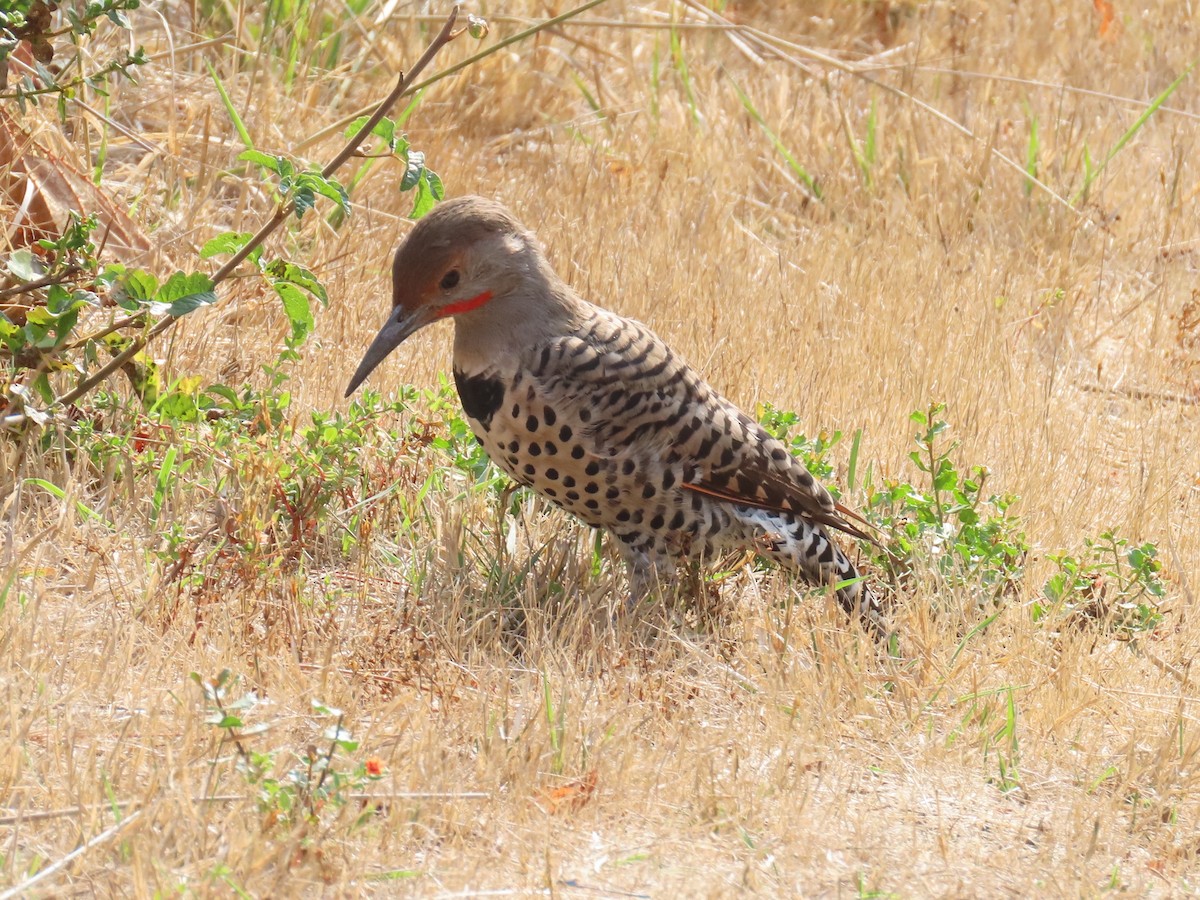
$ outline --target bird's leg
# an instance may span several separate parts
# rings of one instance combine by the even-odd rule
[[[618,542],[619,550],[627,565],[630,593],[626,603],[626,613],[631,612],[644,602],[657,594],[661,595],[662,588],[670,584],[669,577],[672,573],[669,559],[634,549],[624,542]]]

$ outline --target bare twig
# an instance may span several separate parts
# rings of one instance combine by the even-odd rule
[[[322,176],[327,178],[349,158],[396,101],[406,92],[413,81],[428,65],[437,53],[459,33],[453,30],[458,17],[459,6],[454,5],[442,28],[410,71],[399,76],[396,87],[379,105],[371,117],[321,171]],[[56,399],[54,406],[64,406],[74,403],[122,368],[153,339],[174,326],[180,317],[168,314],[154,325],[145,335],[134,340],[108,363],[61,397]],[[241,262],[263,243],[268,236],[279,227],[294,210],[294,201],[289,200],[280,204],[273,215],[245,245],[214,273],[212,280],[214,286],[227,278]]]

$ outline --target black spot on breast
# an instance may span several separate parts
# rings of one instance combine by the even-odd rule
[[[549,480],[557,480],[559,476],[558,470],[554,468],[550,468],[546,470],[545,475]]]
[[[683,525],[686,517],[682,511],[677,511],[670,521],[669,529],[674,530],[679,530]]]
[[[578,460],[583,458],[585,454],[584,448],[580,445],[576,445],[572,448],[571,455],[573,458]]]
[[[562,442],[568,442],[571,438],[573,434],[571,428],[567,425],[563,425],[560,430],[559,437]]]
[[[543,414],[543,418],[547,426],[553,426],[556,421],[556,413],[554,409],[548,406],[545,406]]]
[[[651,520],[650,527],[655,530],[661,529],[664,524],[664,517],[660,514],[656,514]]]
[[[589,476],[594,476],[598,474],[600,470],[600,463],[594,460],[589,462],[585,468],[585,474]]]
[[[456,385],[464,411],[468,418],[479,422],[485,430],[490,428],[492,418],[502,402],[505,393],[503,384],[497,376],[484,374],[468,376],[456,368],[453,372]]]
[[[568,475],[563,478],[563,486],[570,488],[576,486],[576,479],[572,476]]]
[[[526,422],[526,429],[532,433],[537,431],[539,426],[538,419],[533,415],[529,415]]]
[[[663,489],[669,489],[674,485],[676,478],[674,471],[669,468],[665,470],[663,477],[662,484]]]

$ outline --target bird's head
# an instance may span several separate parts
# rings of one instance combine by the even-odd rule
[[[481,197],[469,196],[443,202],[417,223],[396,252],[393,267],[393,296],[391,313],[366,352],[345,393],[348,397],[388,354],[419,329],[439,319],[464,316],[502,300],[520,286],[538,266],[540,258],[530,235],[501,204]]]

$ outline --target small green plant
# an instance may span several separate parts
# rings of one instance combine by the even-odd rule
[[[1109,530],[1094,539],[1085,541],[1086,552],[1078,557],[1062,551],[1048,555],[1058,569],[1043,586],[1043,598],[1033,601],[1030,612],[1034,621],[1075,627],[1096,626],[1109,633],[1129,635],[1154,629],[1163,620],[1159,602],[1165,594],[1165,587],[1159,575],[1161,567],[1156,546],[1152,542],[1131,546],[1128,540]]]
[[[45,408],[55,400],[50,378],[53,373],[85,371],[101,359],[120,352],[127,342],[118,332],[123,328],[137,327],[150,316],[167,314],[180,317],[216,300],[212,282],[205,274],[177,272],[161,283],[152,273],[115,264],[102,266],[93,237],[98,224],[95,217],[72,214],[60,238],[39,240],[33,248],[18,249],[9,255],[4,266],[19,283],[6,293],[21,300],[10,300],[0,311],[0,365],[6,366],[7,396],[0,396],[0,414],[14,406],[36,421],[45,421]],[[145,359],[134,359],[123,369],[139,397],[154,399],[156,388],[154,365]],[[79,333],[85,324],[92,329]]]
[[[901,574],[920,561],[931,563],[946,583],[961,586],[977,584],[993,602],[1013,589],[1022,576],[1029,547],[1019,519],[1010,511],[1019,498],[1008,493],[986,493],[989,469],[976,465],[963,472],[953,456],[959,444],[945,439],[949,426],[941,417],[945,407],[937,402],[923,411],[914,411],[909,418],[919,426],[910,458],[924,479],[918,484],[891,479],[878,486],[870,483],[864,485],[867,494],[866,517],[886,534],[889,554],[879,562]]]
[[[346,760],[345,755],[358,753],[360,745],[344,726],[345,713],[316,700],[311,701],[314,718],[330,723],[321,732],[322,748],[311,742],[299,753],[257,750],[250,747],[250,739],[269,731],[270,722],[248,725],[246,719],[260,705],[260,697],[252,690],[233,697],[239,679],[229,670],[225,670],[208,679],[193,671],[191,678],[201,689],[207,707],[206,722],[220,734],[210,770],[208,793],[216,793],[221,750],[229,744],[236,752],[236,769],[245,784],[256,790],[259,808],[264,815],[264,830],[307,823],[320,824],[323,814],[339,809],[354,800],[364,800],[363,792],[368,784],[383,777],[385,767],[377,757],[370,757],[361,762]],[[279,776],[280,758],[288,759],[290,766]],[[368,807],[358,821],[372,813]]]
[[[800,420],[796,412],[780,410],[769,403],[763,403],[756,409],[758,421],[767,432],[787,445],[790,452],[800,460],[817,480],[825,485],[836,499],[840,498],[839,488],[835,480],[835,468],[829,457],[829,451],[843,439],[842,431],[820,432],[816,438],[808,438],[804,433],[792,431]]]
[[[83,72],[84,59],[89,57],[82,44],[106,21],[126,30],[131,28],[125,13],[140,7],[140,0],[92,0],[80,9],[78,4],[57,4],[43,0],[9,0],[0,10],[0,100],[15,100],[19,109],[24,113],[27,103],[37,104],[42,97],[56,97],[60,118],[66,117],[66,103],[84,84],[103,94],[108,78],[116,73],[133,81],[132,68],[148,63],[143,48],[124,52],[101,63],[98,68]],[[12,88],[9,84],[9,58],[17,54],[21,44],[27,45],[33,64]],[[63,63],[53,41],[60,37],[68,38],[75,53]],[[65,24],[55,25],[55,12],[67,20]]]

